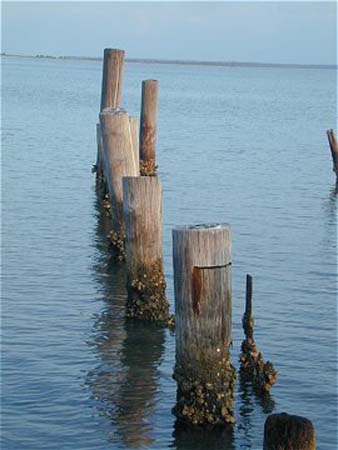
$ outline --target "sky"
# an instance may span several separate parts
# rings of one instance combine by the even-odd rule
[[[262,2],[227,2],[165,2],[161,1],[145,2],[60,2],[19,2],[10,1],[2,3],[2,52],[33,55],[38,54],[77,56],[101,56],[105,47],[125,49],[129,58],[145,58],[280,63],[313,64],[337,64],[337,18],[335,2]]]

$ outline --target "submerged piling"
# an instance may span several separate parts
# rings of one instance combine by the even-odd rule
[[[136,166],[132,144],[128,114],[123,110],[119,108],[106,108],[100,114],[100,120],[103,143],[103,152],[104,158],[103,171],[108,190],[111,209],[112,226],[112,230],[110,234],[113,252],[113,256],[118,260],[124,260],[124,251],[125,229],[123,215],[123,202],[122,179],[125,176],[137,176],[139,172]]]
[[[126,229],[126,246],[127,280],[128,297],[127,304],[127,317],[140,319],[155,322],[160,322],[170,325],[172,320],[169,314],[169,306],[165,295],[166,286],[163,269],[162,240],[162,188],[158,177],[123,177],[123,206]]]
[[[158,80],[144,80],[142,83],[142,98],[141,107],[140,130],[140,165],[141,175],[148,176],[154,176],[156,173],[156,157],[155,150],[157,134],[157,122],[158,100]]]
[[[173,411],[178,419],[192,424],[205,425],[205,424],[222,425],[234,422],[234,388],[236,376],[230,357],[230,351],[232,328],[232,294],[231,251],[232,239],[230,226],[226,224],[204,225],[176,227],[173,231],[173,252],[175,299],[176,345],[176,361],[174,377],[177,382],[177,401]]]
[[[274,367],[270,361],[265,362],[262,353],[258,351],[254,339],[254,320],[252,310],[253,277],[248,274],[246,278],[246,301],[245,312],[242,319],[242,324],[245,335],[245,338],[242,343],[240,356],[241,368],[241,374],[244,379],[250,379],[258,391],[264,392],[268,392],[276,381],[278,374]]]
[[[271,414],[266,420],[264,428],[264,443],[263,450],[315,450],[316,448],[315,429],[311,421],[306,418],[299,416],[283,413],[279,414]]]

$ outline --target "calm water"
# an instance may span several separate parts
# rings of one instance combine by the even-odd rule
[[[170,332],[124,322],[124,270],[111,268],[104,238],[105,227],[96,205],[92,166],[96,156],[95,129],[100,98],[101,64],[96,62],[3,58],[3,251],[2,392],[3,450],[71,449],[80,450],[136,448],[186,450],[232,450],[261,448],[265,418],[271,411],[305,415],[315,423],[319,450],[337,450],[337,414],[336,199],[333,193],[334,180],[325,129],[336,126],[336,71],[328,70],[196,67],[130,64],[126,68],[124,103],[131,114],[139,114],[141,79],[158,78],[160,83],[158,157],[164,193],[164,248],[169,297],[173,306],[173,282],[171,260],[171,230],[175,225],[206,222],[230,222],[233,228],[234,248],[234,337],[233,360],[238,368],[246,272],[254,275],[254,303],[257,345],[279,370],[279,380],[264,403],[254,395],[250,386],[237,385],[236,402],[237,424],[232,432],[189,431],[178,428],[170,411],[175,401],[175,384],[171,377],[174,363],[174,337]]]

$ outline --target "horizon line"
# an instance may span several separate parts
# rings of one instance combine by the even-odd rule
[[[337,64],[315,64],[309,63],[305,64],[289,63],[279,63],[257,62],[224,61],[187,60],[173,59],[147,58],[125,58],[125,61],[131,63],[157,64],[180,65],[210,66],[223,67],[261,67],[292,68],[315,69],[336,69],[338,68]],[[1,52],[0,56],[10,57],[42,59],[71,60],[96,61],[102,61],[103,57],[77,56],[60,56],[41,54],[32,55],[26,54],[13,54],[5,52]]]

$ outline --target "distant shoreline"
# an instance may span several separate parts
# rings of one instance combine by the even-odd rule
[[[333,69],[337,70],[338,66],[334,65],[299,64],[266,63],[244,62],[231,61],[229,62],[215,61],[181,60],[170,60],[151,58],[126,58],[126,63],[156,64],[178,65],[197,66],[233,67],[244,67],[251,68],[249,67],[274,68],[284,68],[307,69]],[[62,56],[42,55],[43,54],[33,55],[27,55],[11,54],[3,52],[2,51],[1,56],[10,57],[36,59],[68,60],[87,61],[102,61],[102,58],[98,57]]]

